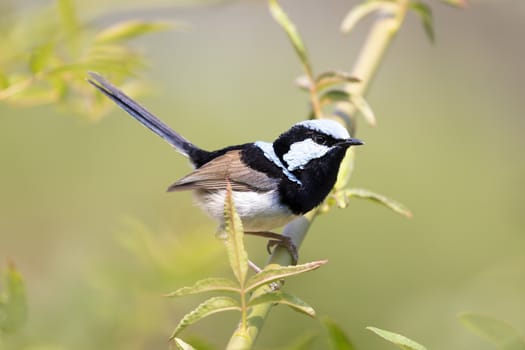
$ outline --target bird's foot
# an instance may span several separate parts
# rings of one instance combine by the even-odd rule
[[[292,265],[297,265],[298,259],[298,251],[296,246],[290,237],[275,233],[266,231],[259,231],[255,232],[244,232],[247,234],[253,235],[266,238],[270,238],[267,245],[267,249],[269,254],[273,253],[271,248],[279,246],[283,247],[288,250],[291,256],[292,260]]]

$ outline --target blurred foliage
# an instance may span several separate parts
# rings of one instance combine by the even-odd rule
[[[330,341],[332,349],[337,350],[354,350],[356,349],[348,337],[340,326],[334,321],[328,318],[323,318],[322,322],[326,329],[328,333],[328,337]]]
[[[174,284],[190,283],[195,276],[208,272],[221,253],[220,244],[205,243],[199,236],[203,233],[199,230],[188,231],[183,234],[167,230],[153,230],[136,220],[128,219],[116,238],[118,246],[113,249],[119,254],[118,263],[114,261],[115,256],[110,256],[92,268],[88,285],[97,293],[106,297],[99,301],[107,307],[101,308],[97,317],[102,324],[117,324],[120,334],[141,334],[145,332],[155,333],[164,328],[162,324],[169,314],[177,311],[168,307],[167,299],[161,298],[163,292],[169,290]],[[124,343],[137,343],[136,339],[131,338],[123,340]],[[111,305],[125,305],[124,310]],[[103,343],[102,347],[106,348],[112,345]]]
[[[130,40],[148,34],[172,28],[174,24],[167,22],[139,20],[127,20],[118,22],[101,29],[96,28],[88,21],[79,17],[73,0],[56,0],[54,6],[39,9],[22,16],[12,11],[4,14],[8,18],[0,29],[0,51],[4,53],[0,58],[0,101],[19,106],[31,106],[51,104],[96,120],[107,112],[110,105],[108,101],[97,94],[85,83],[86,72],[92,70],[104,72],[120,83],[126,91],[133,95],[141,92],[142,88],[136,81],[131,80],[124,84],[124,80],[135,75],[137,71],[145,67],[144,56],[129,45]]]
[[[525,337],[509,324],[505,322],[492,317],[475,313],[464,313],[459,316],[461,322],[469,329],[481,337],[486,339],[495,345],[499,350],[525,350]]]

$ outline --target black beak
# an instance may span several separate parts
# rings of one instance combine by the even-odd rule
[[[364,145],[364,143],[362,140],[355,138],[351,138],[344,140],[340,142],[340,145],[349,146],[355,146]]]

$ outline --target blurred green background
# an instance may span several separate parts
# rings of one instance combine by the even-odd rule
[[[437,43],[429,45],[417,17],[410,15],[381,66],[367,99],[378,117],[378,126],[372,129],[360,120],[357,136],[367,142],[358,152],[352,186],[369,188],[405,203],[415,214],[410,221],[367,201],[354,200],[346,210],[335,210],[318,218],[301,250],[301,261],[328,259],[329,263],[318,271],[288,281],[285,288],[312,304],[319,315],[331,317],[343,327],[358,349],[392,349],[391,345],[364,329],[372,325],[404,334],[432,349],[492,349],[490,345],[471,334],[456,320],[460,311],[478,311],[507,321],[525,334],[525,218],[523,214],[525,167],[525,98],[525,47],[523,41],[524,1],[472,1],[464,11],[433,2]],[[29,321],[12,343],[46,345],[53,349],[167,349],[167,338],[180,318],[202,299],[167,300],[160,295],[203,278],[230,274],[221,244],[214,238],[215,224],[196,208],[189,193],[165,194],[167,186],[190,170],[186,160],[115,106],[108,117],[96,122],[57,110],[56,106],[21,108],[0,104],[0,260],[13,259],[26,280],[29,302]],[[133,43],[149,57],[144,79],[153,82],[153,92],[139,100],[191,141],[206,149],[255,140],[270,140],[308,114],[308,96],[292,85],[301,67],[281,28],[269,16],[266,1],[238,1],[203,7],[177,8],[171,1],[103,3],[99,1],[78,1],[83,17],[113,11],[99,21],[140,17],[171,19],[187,22],[189,29],[152,34]],[[282,4],[299,28],[308,47],[315,70],[350,69],[371,22],[366,21],[347,37],[337,31],[341,20],[356,1],[285,0]],[[279,306],[273,310],[257,344],[259,349],[273,349],[309,332],[323,332],[320,323]],[[214,316],[188,329],[182,338],[200,337],[219,348],[225,344],[237,322],[237,314]],[[263,241],[247,238],[251,257],[262,264],[266,258]],[[24,12],[47,2],[26,1]]]

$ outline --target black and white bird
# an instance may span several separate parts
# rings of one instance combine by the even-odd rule
[[[284,225],[298,216],[308,212],[320,204],[330,192],[335,183],[341,162],[350,146],[364,144],[360,139],[351,138],[347,130],[337,122],[326,119],[310,120],[299,122],[282,134],[272,143],[260,141],[227,147],[214,151],[206,151],[196,146],[170,128],[160,120],[101,76],[91,72],[89,82],[145,126],[161,137],[182,154],[189,158],[195,169],[169,187],[168,191],[192,190],[199,205],[206,213],[218,221],[221,229],[223,224],[224,206],[227,183],[231,184],[233,201],[246,233],[259,233],[263,236],[278,239],[275,235],[268,231]]]

